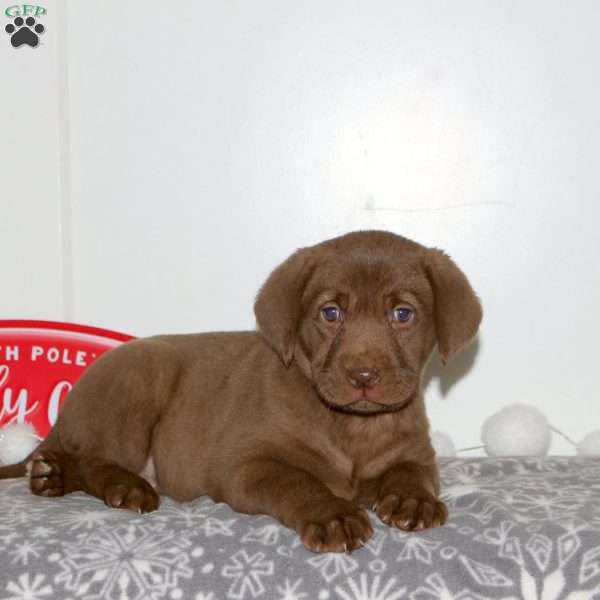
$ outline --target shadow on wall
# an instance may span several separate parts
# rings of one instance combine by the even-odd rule
[[[426,390],[433,381],[437,379],[440,392],[443,397],[447,395],[457,381],[467,374],[475,364],[477,355],[481,347],[481,343],[478,336],[468,347],[446,365],[442,363],[438,353],[435,352],[428,364],[424,375],[424,389]]]

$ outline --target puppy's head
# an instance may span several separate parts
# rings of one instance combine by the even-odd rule
[[[258,294],[255,309],[259,329],[287,367],[294,360],[313,382],[323,402],[333,409],[347,413],[368,415],[396,411],[406,406],[418,395],[423,369],[436,343],[444,362],[466,346],[475,335],[482,317],[480,304],[466,277],[443,251],[428,248],[391,233],[379,231],[351,233],[296,252],[273,272]]]

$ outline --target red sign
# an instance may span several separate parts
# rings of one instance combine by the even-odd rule
[[[72,324],[44,321],[34,321],[0,320],[0,427],[15,422],[33,424],[40,436],[45,437],[56,420],[60,408],[67,394],[86,368],[104,352],[134,338],[131,336],[102,329]]]

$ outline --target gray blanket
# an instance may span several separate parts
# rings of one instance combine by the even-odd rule
[[[407,534],[384,525],[371,513],[376,533],[367,546],[351,554],[312,554],[304,549],[295,534],[268,517],[239,515],[226,506],[203,498],[182,505],[165,497],[159,511],[143,516],[107,508],[99,500],[77,493],[54,501],[30,495],[25,480],[0,481],[0,600],[97,599],[133,600],[152,599],[223,600],[227,599],[326,600],[435,600],[501,598],[592,600],[600,598],[600,458],[550,458],[546,459],[455,459],[442,461],[443,494],[451,512],[447,526],[421,533]]]

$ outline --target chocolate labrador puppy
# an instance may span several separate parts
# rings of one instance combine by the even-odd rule
[[[259,331],[160,336],[129,342],[103,355],[87,370],[71,391],[49,437],[21,464],[0,469],[0,477],[29,476],[33,494],[57,497],[80,489],[103,500],[108,506],[146,512],[158,509],[160,496],[146,478],[155,477],[159,492],[186,501],[205,494],[242,512],[270,514],[298,532],[305,547],[315,552],[350,551],[364,544],[374,532],[365,508],[372,508],[383,522],[404,530],[419,530],[444,524],[447,508],[438,500],[439,480],[421,389],[424,368],[436,344],[444,362],[464,347],[476,334],[482,315],[480,304],[465,276],[446,254],[385,231],[354,232],[298,251],[272,272],[256,298],[255,310]]]

